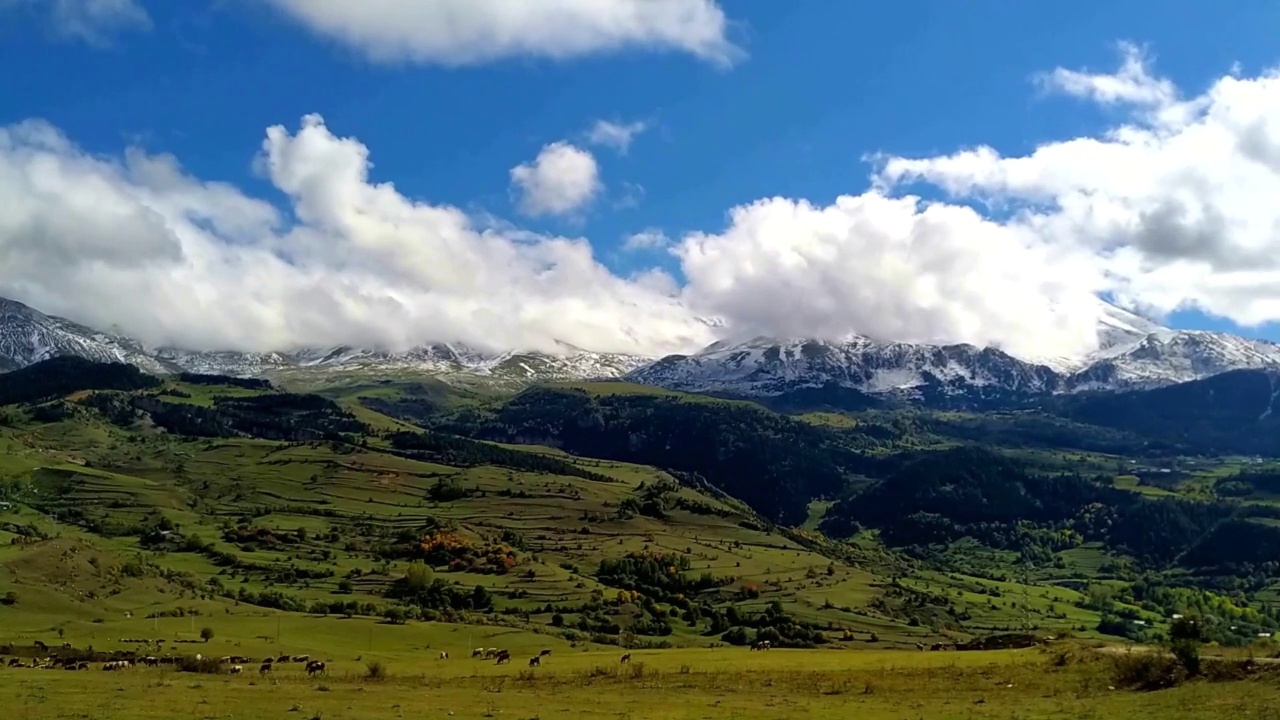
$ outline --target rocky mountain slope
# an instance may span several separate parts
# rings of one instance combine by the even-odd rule
[[[718,342],[694,354],[653,358],[593,352],[567,345],[552,353],[534,351],[489,353],[457,344],[436,343],[399,353],[349,347],[321,348],[269,353],[193,352],[169,348],[149,349],[138,342],[43,313],[15,301],[0,299],[0,371],[13,370],[59,354],[130,363],[152,373],[196,372],[320,383],[350,377],[404,377],[432,375],[452,382],[517,387],[537,382],[617,378],[679,390],[756,397],[775,397],[834,388],[871,397],[892,397],[950,404],[996,401],[1092,390],[1125,390],[1166,386],[1236,370],[1280,367],[1280,345],[1221,333],[1170,329],[1111,305],[1101,303],[1098,328],[1099,350],[1080,358],[1018,358],[997,349],[960,344],[943,346],[877,342],[863,337],[837,342],[808,339],[754,338],[744,342]]]
[[[536,382],[617,378],[651,361],[645,357],[591,352],[562,343],[558,353],[526,352],[487,353],[457,344],[431,344],[400,353],[345,347],[304,349],[299,351],[262,353],[225,351],[195,352],[171,348],[148,349],[134,340],[100,332],[55,316],[50,316],[15,301],[0,299],[0,371],[14,370],[54,356],[73,355],[99,361],[127,362],[155,374],[186,372],[318,381],[335,376],[365,376],[430,375],[500,385],[518,385]]]
[[[630,381],[686,391],[769,397],[818,388],[838,387],[876,396],[890,395],[912,399],[935,400],[975,398],[990,400],[1095,390],[1126,390],[1164,386],[1196,380],[1232,370],[1280,367],[1280,345],[1221,333],[1170,329],[1100,300],[1098,335],[1100,348],[1085,357],[1020,359],[996,349],[962,345],[941,346],[880,343],[861,337],[842,342],[757,338],[741,343],[716,343],[693,355],[667,357],[629,373]]]
[[[0,298],[0,371],[10,371],[57,356],[76,356],[100,362],[123,362],[135,365],[148,372],[164,373],[174,371],[165,361],[150,354],[138,343],[130,339],[97,331],[61,318],[46,315],[19,302]]]

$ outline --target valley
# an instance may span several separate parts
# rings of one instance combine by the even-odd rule
[[[0,375],[0,654],[17,659],[0,696],[34,710],[56,703],[70,714],[120,711],[115,699],[84,704],[106,678],[138,717],[161,716],[209,695],[253,697],[254,713],[296,708],[324,717],[393,715],[403,696],[427,692],[438,706],[466,713],[516,712],[547,692],[564,697],[563,716],[591,716],[595,694],[607,687],[620,717],[637,711],[647,689],[670,686],[722,713],[767,701],[781,718],[854,707],[894,717],[915,682],[946,690],[911,702],[940,711],[971,693],[977,717],[1006,717],[1011,706],[1063,713],[1069,698],[1043,692],[1045,671],[1082,688],[1073,697],[1111,712],[1128,701],[1125,659],[1099,649],[1166,643],[1178,617],[1198,617],[1212,662],[1280,655],[1271,637],[1280,630],[1280,454],[1273,444],[1270,369],[1240,369],[1185,383],[1114,393],[1068,393],[987,409],[876,401],[852,410],[840,391],[756,398],[695,394],[625,381],[552,380],[512,385],[456,381],[447,374],[373,378],[360,373],[296,382],[105,363],[91,355],[58,354]],[[208,682],[144,669],[127,676],[45,673],[22,666],[47,661],[36,642],[100,661],[149,653],[170,658],[307,655],[324,658],[330,669],[322,681],[288,665],[229,678],[234,663],[211,663]],[[1222,685],[1197,683],[1174,665],[1166,696],[1133,704],[1158,709],[1189,693],[1248,712],[1270,696],[1238,694],[1233,669]],[[518,669],[470,658],[475,647],[508,649]],[[1013,679],[1009,706],[980,689],[996,676]],[[752,687],[790,687],[782,707]],[[360,695],[375,687],[378,711]],[[546,666],[526,667],[544,649]],[[750,650],[766,640],[773,654]]]

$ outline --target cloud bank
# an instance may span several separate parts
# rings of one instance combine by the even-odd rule
[[[33,120],[0,131],[0,294],[102,328],[117,327],[148,342],[200,349],[274,349],[341,344],[402,348],[430,341],[457,340],[485,347],[554,349],[557,340],[593,350],[653,355],[694,349],[721,336],[842,337],[855,333],[892,341],[964,342],[996,346],[1029,358],[1085,353],[1096,343],[1097,293],[1110,292],[1131,306],[1159,313],[1194,307],[1247,325],[1280,319],[1280,207],[1270,200],[1280,192],[1280,72],[1222,76],[1202,94],[1189,98],[1153,71],[1147,58],[1126,46],[1116,73],[1053,70],[1038,81],[1054,92],[1127,110],[1124,121],[1104,134],[1045,143],[1024,156],[1007,156],[985,145],[931,158],[882,157],[868,190],[822,205],[795,198],[766,198],[729,210],[724,228],[667,238],[656,232],[637,232],[632,248],[671,253],[681,280],[656,269],[621,278],[599,262],[586,239],[542,235],[472,217],[457,208],[408,197],[391,184],[371,177],[370,150],[354,138],[339,136],[314,114],[294,128],[269,127],[257,164],[290,204],[287,214],[235,187],[194,178],[175,158],[130,148],[114,159],[87,154],[55,128]],[[559,185],[538,180],[579,148],[554,144],[512,176],[540,212],[576,207],[590,183]],[[920,184],[944,199],[925,201]]]
[[[316,33],[342,43],[377,61],[462,66],[515,57],[571,58],[630,49],[668,50],[686,53],[717,64],[729,64],[743,53],[726,38],[727,16],[714,0],[433,0],[265,0]]]

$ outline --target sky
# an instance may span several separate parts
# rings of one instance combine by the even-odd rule
[[[1243,0],[1222,8],[1188,0],[1065,3],[952,2],[834,3],[824,0],[101,0],[0,0],[0,180],[0,295],[97,327],[187,349],[274,350],[343,344],[403,349],[426,342],[455,341],[492,349],[585,349],[651,355],[692,351],[718,339],[761,336],[987,344],[1027,358],[1085,354],[1095,347],[1100,297],[1173,326],[1280,340],[1280,46],[1280,5]]]

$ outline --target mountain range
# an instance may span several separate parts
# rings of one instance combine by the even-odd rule
[[[1099,300],[1098,350],[1079,358],[1021,359],[997,349],[964,344],[934,345],[882,342],[860,337],[839,341],[758,337],[742,342],[719,341],[693,354],[657,358],[593,352],[565,344],[555,353],[534,351],[491,353],[457,344],[435,343],[399,353],[348,347],[261,353],[223,351],[196,352],[170,348],[150,348],[131,338],[90,328],[10,300],[0,299],[0,371],[14,370],[54,356],[71,355],[98,361],[120,361],[157,374],[189,372],[316,382],[352,377],[437,377],[449,382],[514,387],[548,381],[619,379],[677,390],[759,398],[779,398],[797,394],[849,393],[868,402],[885,397],[950,405],[1078,392],[1162,387],[1241,369],[1280,368],[1280,344],[1215,332],[1171,329]]]

